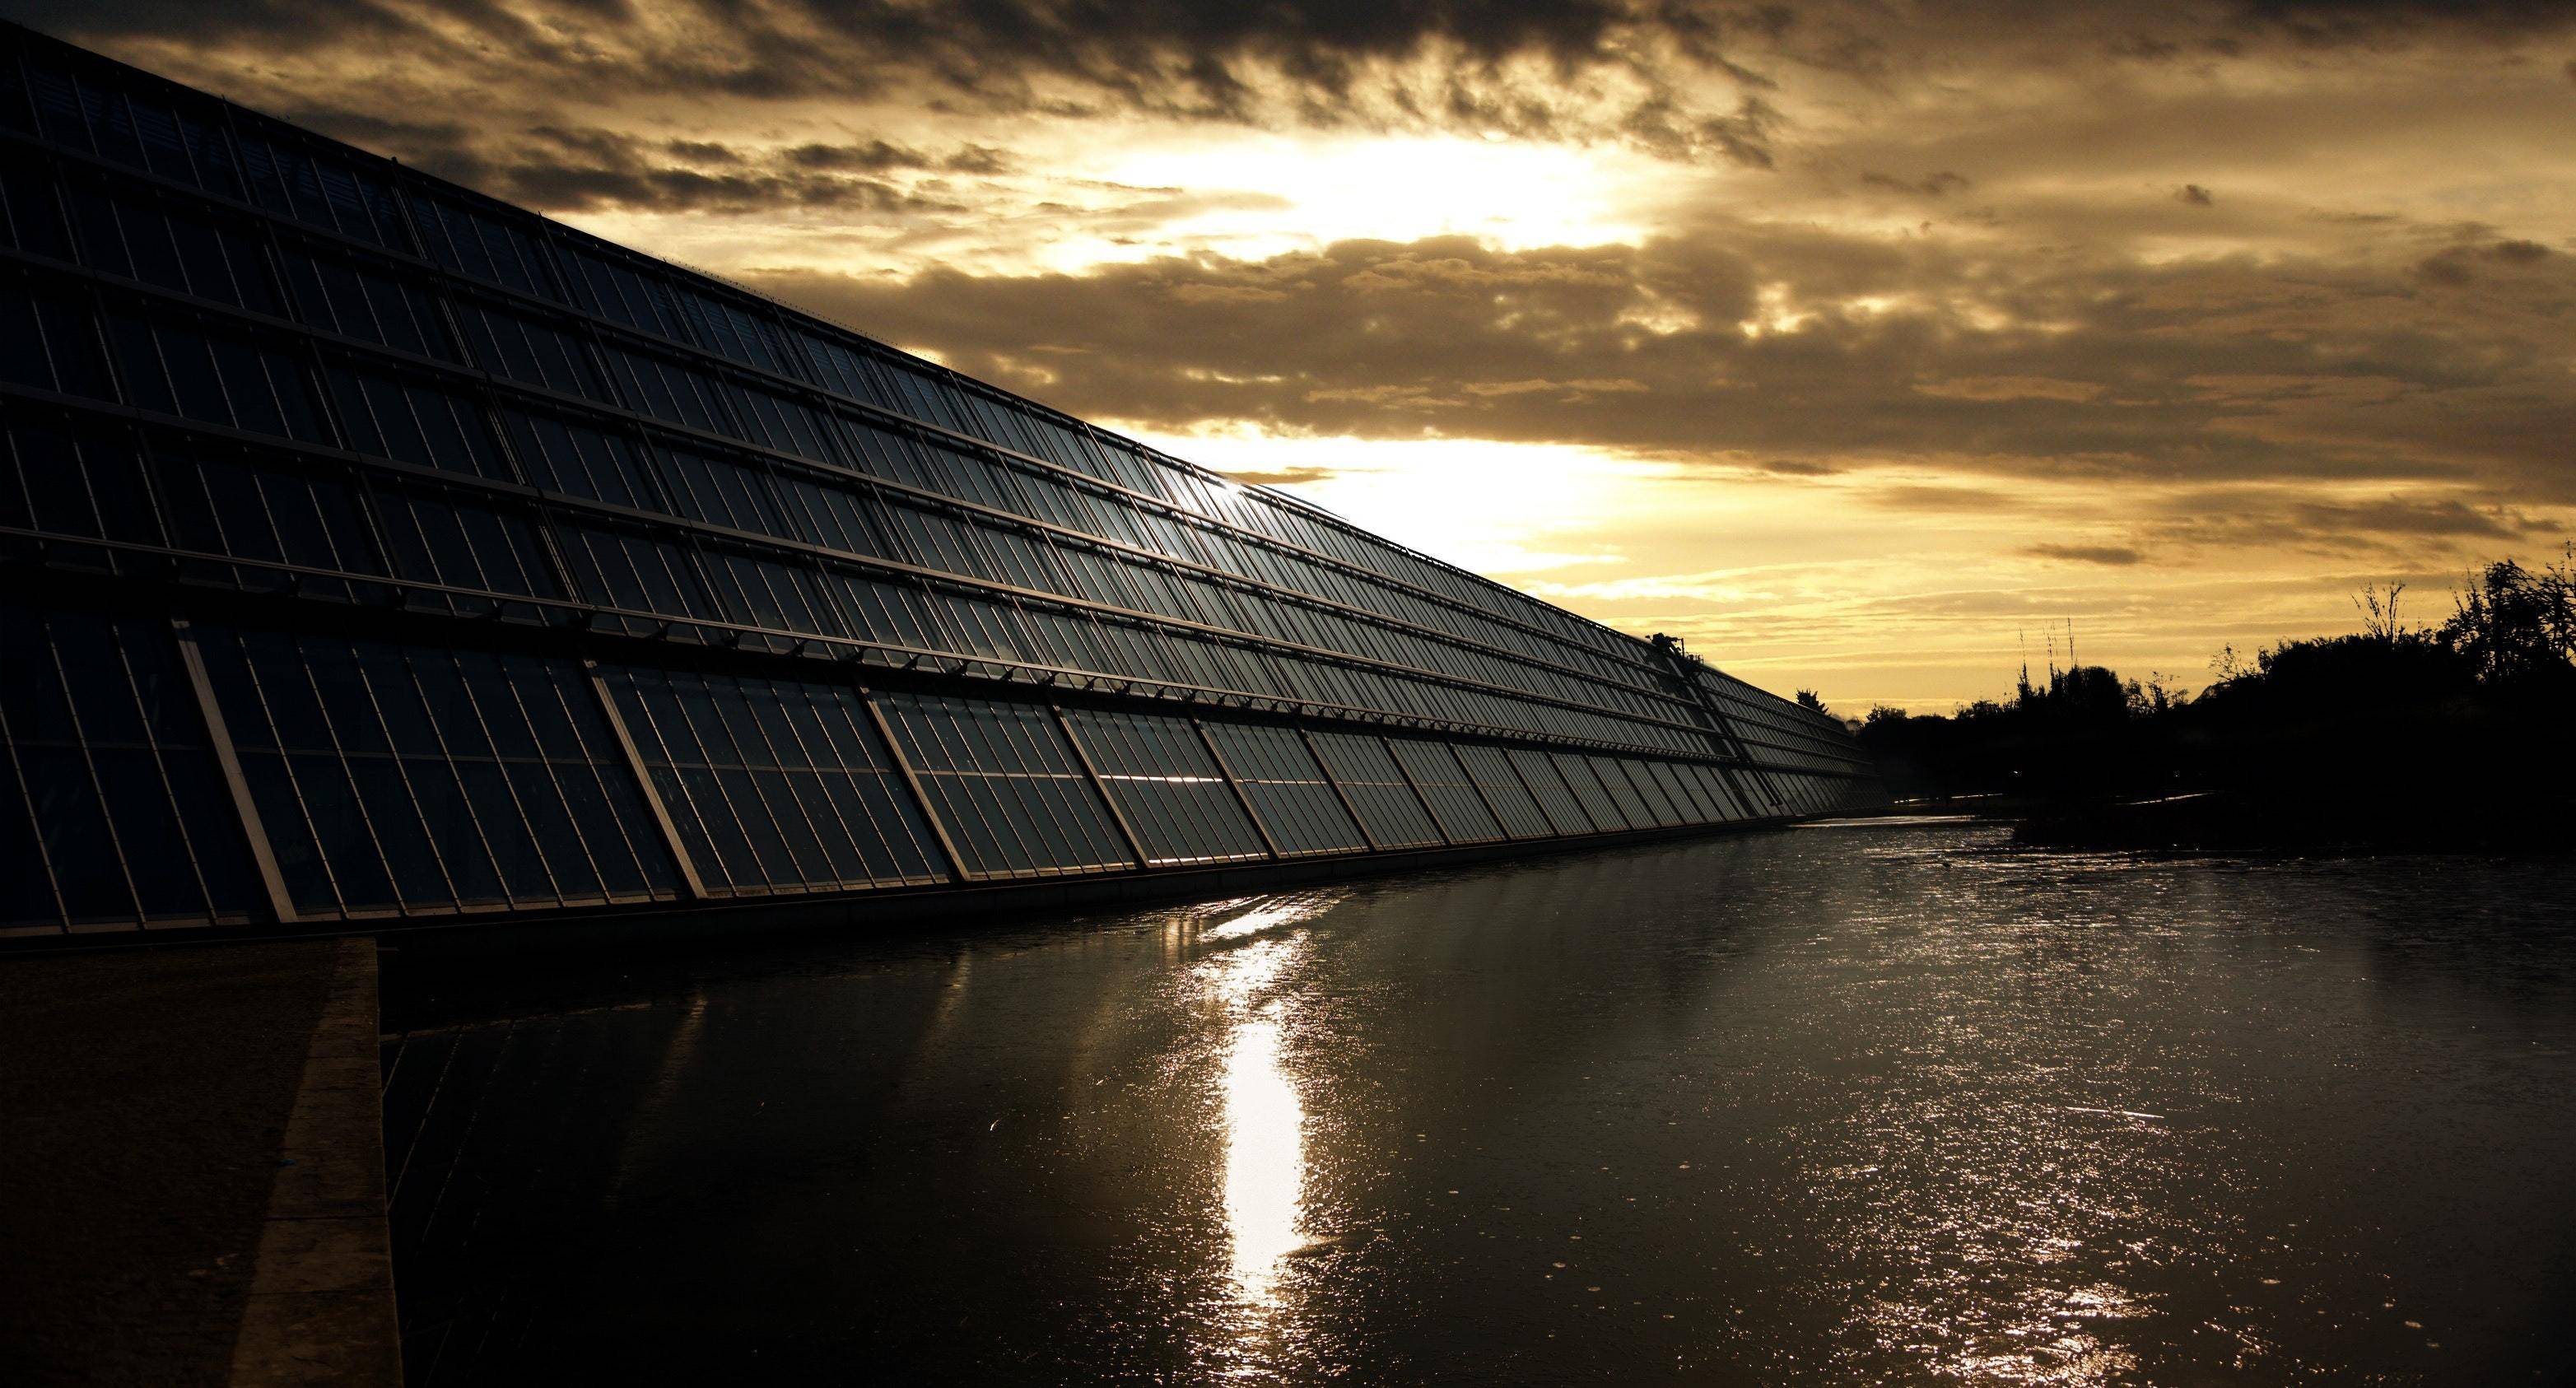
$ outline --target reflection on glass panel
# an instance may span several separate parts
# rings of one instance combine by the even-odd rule
[[[1159,865],[1265,858],[1268,850],[1189,720],[1151,715],[1081,710],[1066,715],[1110,793],[1138,837],[1149,862]]]
[[[1555,758],[1560,770],[1597,826],[1606,831],[1651,827],[1653,822],[1622,772],[1610,760],[1559,754]]]
[[[1342,789],[1376,847],[1381,849],[1439,844],[1442,840],[1441,831],[1383,741],[1375,737],[1340,733],[1315,732],[1308,736],[1326,771]]]
[[[479,505],[467,494],[426,487],[385,488],[378,493],[378,511],[397,575],[418,582],[494,593],[553,598],[561,595],[526,514]],[[449,598],[470,609],[473,599]]]
[[[1511,838],[1540,837],[1571,831],[1556,829],[1502,749],[1478,744],[1460,744],[1452,749],[1470,774],[1482,796]]]
[[[1369,846],[1302,738],[1294,729],[1210,722],[1206,728],[1233,777],[1283,856],[1364,850]]]
[[[172,526],[172,546],[261,563],[357,574],[386,573],[363,518],[358,497],[339,465],[299,468],[281,464],[262,466],[259,451],[190,447],[176,440],[156,440],[151,471]],[[353,585],[334,579],[228,566],[230,580],[243,586],[348,598]]]
[[[945,880],[933,834],[896,774],[858,691],[845,686],[613,667],[602,672],[667,810],[706,889],[718,895],[858,889]]]
[[[669,899],[676,874],[584,676],[571,661],[209,627],[199,637],[208,672],[295,908],[315,916],[445,913],[485,908]]]
[[[35,610],[0,604],[0,643],[8,674],[0,683],[0,864],[0,934],[45,933],[188,921],[247,920],[259,897],[240,826],[221,784],[204,726],[180,667],[171,629],[165,622]]]
[[[331,391],[352,450],[419,466],[501,481],[519,481],[496,445],[479,406],[463,394],[424,381],[340,365],[330,372]]]
[[[1558,834],[1580,834],[1625,826],[1613,813],[1606,823],[1597,821],[1586,810],[1550,753],[1514,748],[1506,756]]]
[[[1425,800],[1438,823],[1442,836],[1452,843],[1484,842],[1508,837],[1505,829],[1497,819],[1455,750],[1446,744],[1408,739],[1389,739],[1387,744],[1409,781]]]
[[[970,878],[993,879],[1110,871],[1135,865],[1099,796],[1049,709],[1031,705],[892,693],[876,698],[933,810],[951,834]]]
[[[1643,827],[1649,824],[1666,828],[1684,822],[1684,818],[1673,806],[1663,786],[1657,783],[1646,764],[1638,761],[1594,758],[1596,770],[1608,787],[1611,776],[1624,774],[1623,786],[1643,809],[1643,819],[1635,808],[1629,811],[1632,821]],[[1613,787],[1614,794],[1623,787]]]
[[[1694,824],[1708,823],[1720,817],[1699,795],[1683,773],[1684,768],[1671,763],[1653,762],[1644,764],[1647,771],[1656,781],[1679,822]]]

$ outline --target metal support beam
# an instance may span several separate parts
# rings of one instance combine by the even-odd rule
[[[890,724],[871,692],[860,690],[859,698],[886,749],[890,762],[899,774],[932,831],[947,861],[952,882],[962,882],[970,879],[964,859],[916,773],[905,756]]]
[[[1203,722],[1193,719],[1191,724],[1217,766],[1221,774],[1262,841],[1270,857],[1275,860],[1284,857],[1268,829]]]
[[[1555,831],[1551,837],[1570,837],[1578,834],[1599,832],[1591,827],[1570,832],[1558,828],[1545,798],[1540,795],[1529,776],[1512,753],[1514,749],[1505,748],[1501,752],[1501,759],[1519,781],[1546,823]],[[1588,825],[1590,817],[1583,809],[1579,799],[1567,785],[1568,796],[1575,800],[1577,812],[1582,814]],[[1558,775],[1559,783],[1563,785],[1564,777],[1550,764],[1551,773]]]
[[[1710,734],[1723,753],[1731,753],[1742,776],[1727,775],[1730,786],[1749,808],[1756,807],[1753,797],[1745,793],[1745,780],[1755,783],[1775,814],[1783,809],[1783,801],[1767,772],[1756,762],[1728,714],[1700,683],[1693,659],[1685,654],[1680,638],[1657,633],[1649,645],[1662,657],[1670,676],[1708,720]]]
[[[1376,739],[1396,769],[1400,780],[1422,808],[1435,833],[1445,845],[1460,842],[1453,837],[1425,792],[1415,780],[1401,756],[1395,753],[1392,739],[1381,736]],[[1472,774],[1468,778],[1472,790]],[[1461,764],[1462,775],[1466,771]],[[1453,763],[1457,760],[1452,753]],[[1489,816],[1492,808],[1488,805]]]
[[[1110,793],[1087,749],[1060,705],[1050,705],[1050,710],[1068,744],[1072,747],[1078,763],[1090,780],[1140,869],[1149,865],[1149,859],[1139,838],[1116,799]]]
[[[1319,748],[1311,734],[1301,726],[1295,730],[1315,763],[1326,784],[1331,788],[1360,835],[1368,851],[1379,851],[1382,847],[1358,812],[1354,803],[1326,764]]]
[[[1443,743],[1452,760],[1459,768],[1468,788],[1485,808],[1489,817],[1496,826],[1499,841],[1508,842],[1516,837],[1495,803],[1455,745]]]
[[[628,769],[678,871],[685,899],[707,900],[704,884],[631,734],[605,678],[595,660],[583,659],[581,664],[596,703],[619,748]]]
[[[230,795],[274,922],[282,924],[294,923],[298,918],[215,694],[194,632],[188,620],[175,618],[171,621],[182,665],[208,733],[215,760]]]

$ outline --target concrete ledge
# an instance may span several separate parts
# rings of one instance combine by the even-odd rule
[[[386,1211],[375,942],[365,938],[336,941],[327,1000],[305,1058],[256,1250],[227,1381],[235,1385],[399,1385],[402,1371]]]

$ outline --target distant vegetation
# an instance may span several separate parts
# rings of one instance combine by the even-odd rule
[[[2399,614],[2404,585],[2367,589],[2355,598],[2363,629],[2350,635],[2278,643],[2247,658],[2229,647],[2213,661],[2214,682],[2194,696],[2157,678],[2125,680],[2101,665],[2049,670],[2037,684],[2025,672],[2010,702],[1981,701],[1947,716],[1914,716],[1887,706],[1871,710],[1859,733],[1897,796],[1957,802],[1969,797],[2027,814],[2021,836],[2032,841],[2130,846],[2443,848],[2568,847],[2576,826],[2576,544],[2536,571],[2508,559],[2471,575],[2438,626],[2410,626]]]

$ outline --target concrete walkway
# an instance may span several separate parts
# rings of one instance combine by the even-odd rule
[[[398,1384],[401,1360],[386,1236],[374,946],[370,940],[316,940],[252,945],[147,949],[70,956],[0,958],[0,1190],[0,1383]]]

